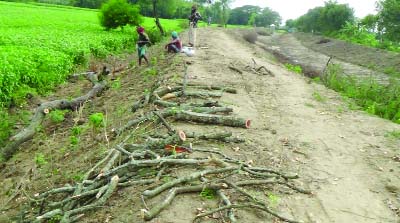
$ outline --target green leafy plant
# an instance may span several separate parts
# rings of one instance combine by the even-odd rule
[[[340,66],[333,64],[328,66],[326,75],[323,80],[325,85],[332,89],[341,93],[346,98],[352,99],[350,102],[350,109],[356,109],[358,106],[365,111],[371,114],[376,115],[400,124],[400,95],[397,93],[400,92],[400,81],[395,79],[391,79],[389,83],[384,85],[379,83],[372,79],[359,79],[353,76],[344,75]]]
[[[216,195],[216,191],[212,189],[206,188],[204,188],[200,193],[200,197],[205,198],[203,199],[208,199],[210,200],[215,199]]]
[[[112,89],[117,90],[121,88],[121,83],[120,78],[118,78],[112,82],[111,87]]]
[[[120,27],[122,28],[126,25],[132,25],[136,26],[140,24],[143,20],[140,14],[140,10],[138,6],[133,5],[129,4],[126,0],[110,0],[101,6],[99,17],[100,24],[108,30],[113,29]]]
[[[79,136],[81,133],[82,135],[83,129],[81,126],[74,126],[73,128],[72,126],[71,132],[73,136]]]
[[[312,95],[315,100],[319,102],[325,102],[326,100],[326,98],[319,93],[317,92],[313,92],[313,94]]]
[[[49,113],[50,119],[53,123],[60,123],[64,121],[65,119],[65,115],[67,112],[68,111],[58,110],[54,110]]]
[[[271,207],[275,207],[277,206],[279,201],[279,197],[277,195],[270,193],[269,192],[268,197],[269,203]]]
[[[286,62],[285,66],[288,70],[299,74],[302,74],[303,71],[301,66],[297,65],[294,65],[287,63]]]
[[[73,147],[74,146],[78,145],[79,141],[79,138],[75,136],[70,136],[70,143]]]
[[[62,217],[62,215],[56,215],[52,217],[48,222],[49,223],[59,223],[61,221]]]
[[[46,164],[47,164],[47,162],[45,158],[44,154],[40,153],[37,153],[34,158],[34,160],[37,166],[38,165],[40,167]]]
[[[104,126],[104,117],[103,113],[95,113],[91,115],[90,114],[89,121],[92,127],[96,129],[101,127]]]

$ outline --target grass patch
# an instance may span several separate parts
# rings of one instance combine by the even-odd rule
[[[319,102],[326,102],[327,98],[326,100],[326,97],[322,96],[319,92],[313,92],[313,93],[312,95],[314,99]]]
[[[392,130],[394,131],[390,131],[385,134],[385,137],[396,139],[399,139],[400,141],[400,130]]]
[[[286,69],[289,69],[287,70],[300,74],[304,73],[303,72],[302,67],[299,65],[295,65],[288,63],[285,64]]]
[[[328,67],[326,75],[323,81],[325,85],[334,90],[341,93],[344,96],[353,99],[356,105],[360,107],[363,110],[369,113],[392,121],[396,123],[400,124],[400,81],[395,79],[390,80],[390,82],[386,84],[381,84],[372,79],[362,79],[351,76],[345,75],[339,65],[332,64]]]

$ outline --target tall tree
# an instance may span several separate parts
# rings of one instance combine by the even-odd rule
[[[350,8],[348,4],[338,4],[337,1],[330,0],[326,2],[324,7],[317,7],[309,10],[307,13],[296,20],[296,28],[302,31],[309,32],[314,32],[331,33],[339,30],[348,22],[354,22],[354,12],[352,8]]]
[[[389,40],[399,42],[400,40],[400,0],[382,0],[378,2],[378,8],[379,12],[378,14],[380,18],[379,21],[379,25],[384,32],[384,37],[385,37]]]
[[[235,8],[231,10],[230,17],[228,21],[228,24],[234,24],[243,25],[247,25],[250,19],[251,15],[256,14],[256,15],[260,13],[261,12],[261,8],[258,6],[249,5],[245,5],[245,6]]]
[[[280,24],[281,22],[281,17],[278,13],[267,7],[263,9],[260,14],[257,15],[255,21],[256,26],[263,27],[267,27],[273,24],[277,26],[277,28]]]

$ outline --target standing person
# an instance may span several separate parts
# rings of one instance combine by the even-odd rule
[[[182,43],[179,37],[177,32],[175,31],[174,31],[171,33],[172,39],[165,47],[168,51],[168,53],[172,52],[173,53],[177,53],[181,52],[182,48]]]
[[[146,56],[146,52],[147,48],[146,46],[147,44],[151,44],[150,40],[148,36],[145,32],[144,28],[139,26],[138,28],[137,26],[137,31],[139,35],[139,38],[137,43],[138,57],[139,62],[139,66],[141,66],[142,62],[143,57],[144,58],[148,66],[149,62],[148,59]]]
[[[201,19],[201,15],[200,14],[197,10],[197,6],[195,5],[193,5],[191,10],[191,14],[189,17],[189,45],[192,47],[196,46],[195,45],[196,38],[196,34],[197,22]]]
[[[212,18],[210,15],[208,18],[208,26],[212,25],[211,24]]]

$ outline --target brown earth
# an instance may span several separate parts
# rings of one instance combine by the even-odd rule
[[[233,107],[235,116],[252,119],[252,127],[246,130],[226,127],[215,127],[182,123],[174,123],[175,128],[187,131],[205,132],[213,130],[231,131],[247,140],[243,145],[194,143],[194,146],[215,147],[236,158],[251,161],[256,165],[266,165],[282,171],[299,173],[300,177],[296,182],[303,187],[313,190],[312,196],[285,191],[260,188],[253,189],[253,193],[274,194],[276,198],[274,208],[278,212],[294,219],[306,222],[346,222],[353,223],[399,222],[399,215],[400,179],[399,175],[400,163],[394,157],[399,156],[400,140],[384,136],[391,131],[400,131],[400,126],[389,121],[360,112],[350,110],[344,100],[336,93],[318,84],[310,82],[307,78],[289,71],[271,55],[257,45],[248,45],[237,32],[220,29],[203,28],[198,30],[198,38],[201,48],[197,49],[194,57],[186,57],[183,53],[174,59],[173,65],[164,73],[172,79],[182,76],[184,68],[181,61],[191,61],[188,71],[190,81],[198,83],[232,86],[239,90],[237,95],[224,94],[220,102]],[[96,135],[97,139],[93,139],[93,133],[88,132],[82,140],[83,144],[73,150],[68,149],[71,124],[67,126],[53,127],[51,132],[47,130],[41,133],[31,142],[26,144],[13,160],[9,161],[4,169],[0,171],[1,189],[0,206],[4,206],[11,195],[20,189],[14,190],[21,181],[23,185],[22,189],[31,195],[53,187],[73,182],[74,177],[89,169],[115,142],[108,145],[102,133]],[[101,111],[108,114],[109,122],[108,131],[123,124],[136,115],[129,114],[130,106],[143,90],[149,87],[151,81],[144,81],[139,72],[144,72],[143,68],[121,76],[121,89],[112,89],[106,92],[101,99],[96,99],[86,107],[84,117],[91,113]],[[140,211],[144,207],[139,195],[143,188],[132,187],[118,191],[105,207],[89,214],[82,222],[141,222]],[[152,222],[165,222],[183,223],[192,222],[197,208],[217,207],[218,202],[214,200],[204,200],[198,195],[185,195],[175,200],[171,206]],[[248,210],[240,210],[236,212],[239,222],[280,222],[268,215]],[[28,198],[23,192],[2,210],[0,221],[8,222]],[[33,153],[42,152],[53,160],[48,160],[52,167],[38,168],[33,159]],[[265,66],[273,75],[259,75],[242,69],[247,65],[253,66],[252,58],[256,61],[257,66]],[[228,68],[228,64],[245,71],[240,74]],[[148,201],[148,206],[159,202],[159,198]],[[221,222],[221,219],[209,219],[202,222]],[[77,90],[70,84],[67,89]],[[55,174],[53,170],[57,170],[63,174]],[[151,56],[158,56],[156,51]]]
[[[381,49],[369,47],[364,46],[350,43],[342,40],[332,39],[317,35],[313,35],[308,33],[294,33],[294,36],[306,47],[323,54],[333,56],[342,60],[365,67],[370,69],[389,74],[389,76],[397,72],[397,78],[400,71],[400,54],[398,53],[387,51]]]
[[[259,36],[258,45],[273,53],[281,62],[293,64],[302,66],[304,72],[307,76],[312,77],[321,76],[329,59],[331,58],[330,63],[336,64],[340,66],[345,74],[365,78],[371,78],[380,82],[385,83],[389,82],[389,79],[393,77],[398,78],[396,71],[399,57],[397,53],[389,52],[381,52],[381,50],[369,48],[357,45],[352,45],[343,41],[310,36],[311,40],[305,41],[305,36],[298,34],[275,34],[271,36]],[[370,64],[378,63],[377,58],[386,58],[381,67]],[[326,40],[330,42],[318,43],[322,40]],[[390,75],[386,74],[385,71],[391,71]],[[353,47],[348,47],[349,44]],[[358,54],[356,57],[354,54]]]

